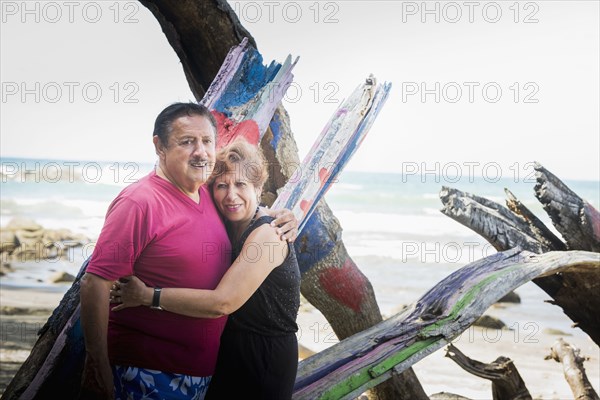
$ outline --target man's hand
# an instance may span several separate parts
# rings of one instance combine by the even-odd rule
[[[108,304],[111,281],[90,273],[86,273],[81,280],[80,294],[81,312],[81,324],[84,335],[86,351],[86,357],[82,377],[80,399],[113,399],[113,376],[109,362],[107,348]]]
[[[110,291],[110,303],[119,305],[111,309],[114,311],[118,311],[130,307],[134,307],[142,305],[150,306],[152,304],[153,290],[152,288],[146,286],[145,283],[135,276],[134,275],[122,278],[118,281],[114,282]]]
[[[95,361],[93,356],[86,355],[82,378],[82,385],[79,397],[82,400],[110,400],[114,399],[113,384],[113,376],[112,371],[108,362],[99,362]]]
[[[276,219],[271,222],[271,226],[277,228],[276,231],[282,240],[286,240],[291,243],[297,238],[299,231],[298,233],[299,222],[291,210],[287,209],[274,210],[268,209],[264,209],[265,213],[270,216]]]

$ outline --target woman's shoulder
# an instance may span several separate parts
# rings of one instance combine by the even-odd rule
[[[255,221],[256,226],[248,236],[246,237],[242,246],[242,252],[249,251],[253,247],[255,252],[257,248],[260,249],[258,253],[266,257],[267,263],[272,268],[276,267],[282,264],[289,253],[288,245],[287,241],[281,239],[275,228],[270,225],[270,223],[274,218],[266,216],[261,222],[260,218]]]
[[[249,234],[244,241],[244,247],[248,243],[253,243],[253,245],[257,245],[264,247],[266,246],[271,247],[275,247],[287,245],[287,242],[282,240],[277,232],[277,228],[272,226],[271,223],[275,218],[265,215],[262,216],[259,216],[253,224],[254,226]]]

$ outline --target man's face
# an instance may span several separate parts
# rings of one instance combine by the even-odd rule
[[[209,120],[202,116],[195,115],[179,117],[172,124],[167,147],[158,145],[160,149],[159,154],[163,171],[170,181],[186,193],[195,193],[211,174],[215,160],[215,150],[216,142],[214,129]]]

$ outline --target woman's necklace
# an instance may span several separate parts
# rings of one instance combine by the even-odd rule
[[[255,222],[259,211],[259,206],[257,206],[254,214],[248,226],[249,227]]]

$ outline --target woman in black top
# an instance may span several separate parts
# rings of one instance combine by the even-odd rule
[[[233,247],[234,262],[215,290],[175,288],[162,288],[159,306],[165,310],[194,317],[214,317],[230,315],[222,336],[217,364],[206,399],[291,399],[298,361],[296,333],[298,328],[295,322],[299,306],[300,274],[293,246],[280,238],[270,223],[273,219],[265,214],[259,207],[259,200],[263,185],[267,178],[266,164],[258,149],[244,141],[238,140],[218,151],[213,174],[207,183],[211,186],[215,204],[224,218]],[[152,305],[153,290],[134,276],[126,283],[122,283],[111,293],[122,302],[115,310],[140,305]]]
[[[236,311],[229,316],[221,341],[216,369],[205,399],[291,399],[298,363],[298,348],[296,334],[298,328],[295,321],[299,305],[299,287],[300,275],[293,247],[290,243],[290,249],[284,262],[272,271],[248,300]],[[254,230],[271,222],[274,218],[266,216],[257,219],[240,239],[242,243]],[[238,256],[234,246],[234,256]]]

